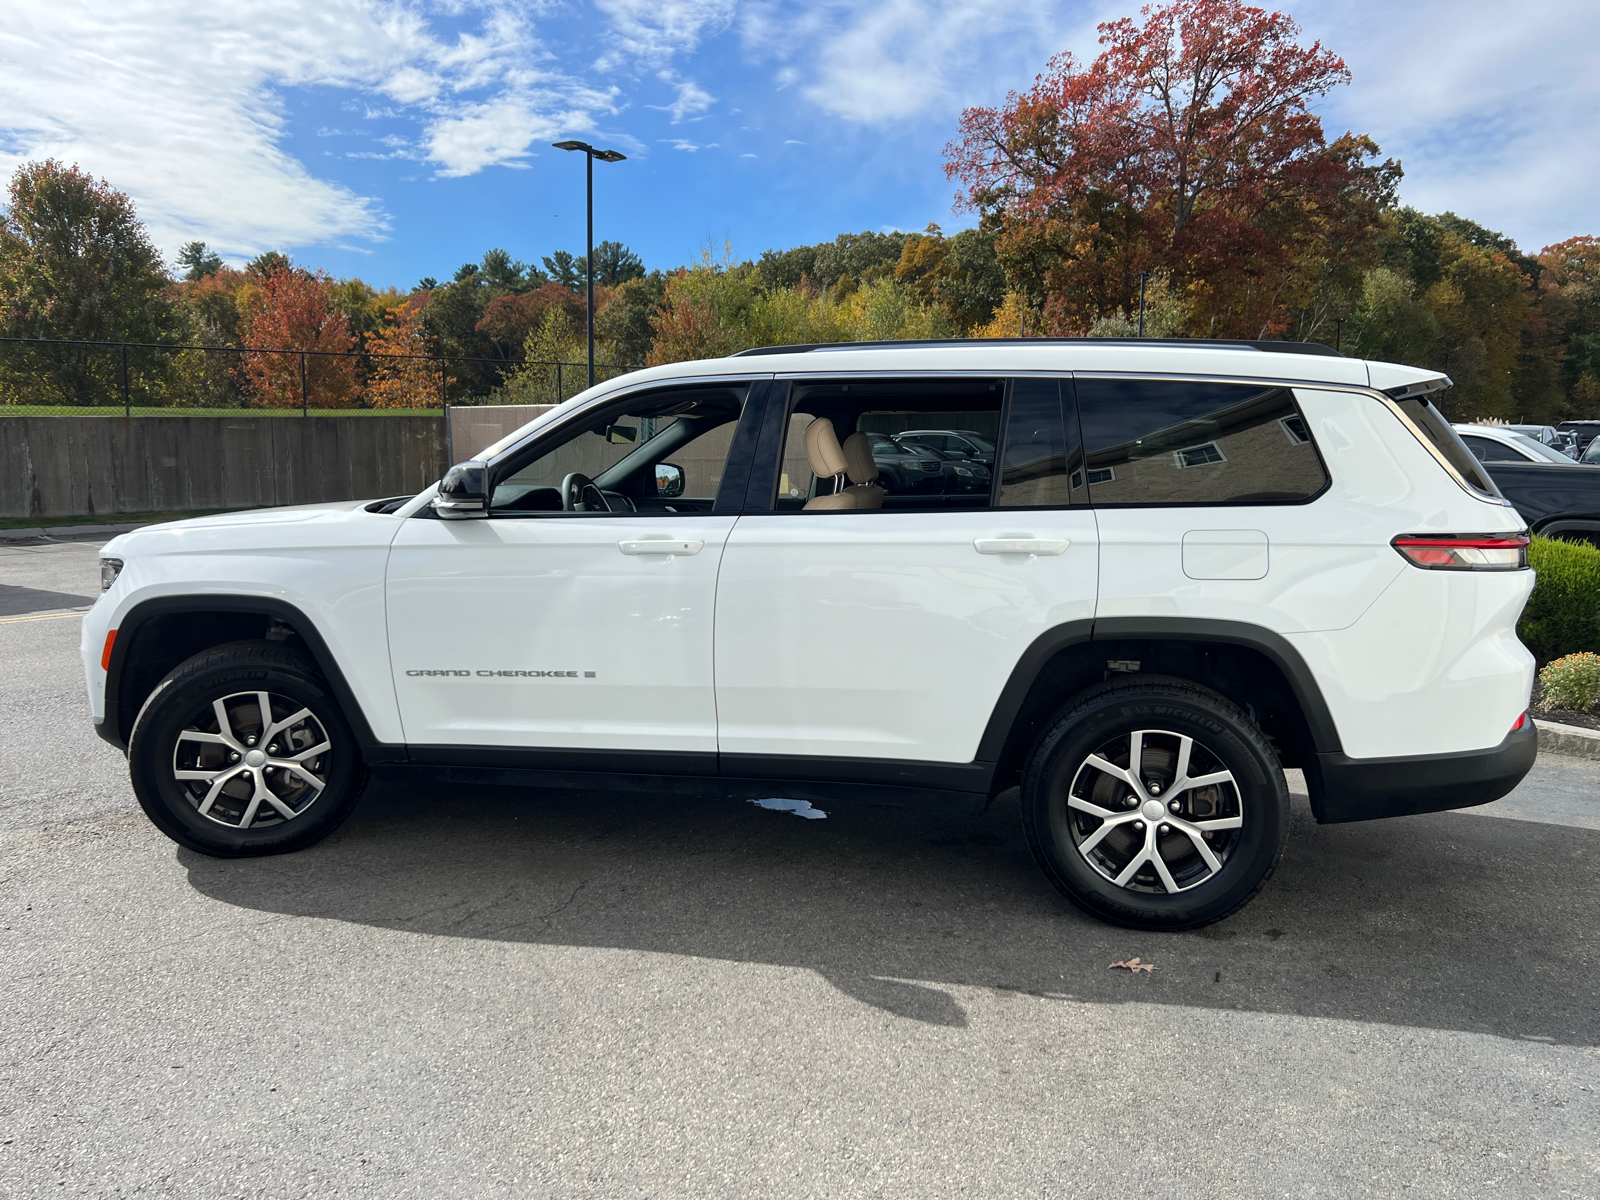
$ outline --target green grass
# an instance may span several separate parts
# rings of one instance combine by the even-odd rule
[[[304,415],[300,409],[272,408],[191,408],[135,406],[125,412],[121,406],[72,406],[0,405],[0,417],[61,416],[92,417],[120,417],[127,415],[142,417],[263,417],[290,418],[335,416],[339,417],[442,416],[442,409],[311,409]]]
[[[138,523],[157,523],[229,512],[249,511],[241,508],[221,508],[217,509],[127,513],[111,513],[75,516],[51,517],[0,518],[0,529],[35,528],[60,528],[83,525]],[[254,509],[261,506],[248,506]]]

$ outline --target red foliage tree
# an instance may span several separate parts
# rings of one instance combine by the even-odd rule
[[[354,358],[333,356],[351,352],[355,344],[346,316],[330,307],[331,278],[324,271],[312,272],[280,265],[261,281],[259,292],[251,296],[248,310],[242,317],[242,341],[253,352],[243,355],[240,370],[247,380],[255,404],[273,407],[349,407],[358,390]]]
[[[1376,232],[1378,208],[1389,200],[1399,168],[1366,161],[1378,148],[1365,138],[1343,138],[1330,147],[1307,102],[1350,79],[1343,61],[1317,43],[1301,47],[1293,19],[1232,0],[1181,0],[1142,10],[1143,24],[1124,19],[1099,25],[1103,50],[1086,69],[1070,54],[1056,55],[1026,94],[1011,93],[1002,107],[965,109],[958,139],[946,147],[947,175],[964,185],[956,203],[1000,224],[998,250],[1011,276],[1042,296],[1048,318],[1059,329],[1081,329],[1097,317],[1127,309],[1138,288],[1132,271],[1163,270],[1184,293],[1200,332],[1257,336],[1281,326],[1295,259],[1311,249],[1338,256]]]
[[[530,332],[539,327],[547,311],[553,307],[565,308],[574,328],[583,330],[586,318],[586,296],[555,282],[548,282],[538,289],[523,293],[502,295],[490,302],[476,326],[477,331],[488,335],[503,355],[514,356],[520,353]],[[597,309],[603,306],[606,289],[597,286]]]

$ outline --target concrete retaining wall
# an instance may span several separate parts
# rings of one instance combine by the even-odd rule
[[[278,417],[0,417],[0,517],[47,517],[284,505],[415,493],[440,477],[447,466],[444,428],[442,416]]]
[[[551,409],[554,405],[455,406],[449,408],[454,460],[458,462],[470,460],[481,451]]]

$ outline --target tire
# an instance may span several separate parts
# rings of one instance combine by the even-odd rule
[[[1241,709],[1214,691],[1180,679],[1153,676],[1106,683],[1076,698],[1036,744],[1022,778],[1022,813],[1028,843],[1049,881],[1079,908],[1110,923],[1139,929],[1184,930],[1211,924],[1237,911],[1263,888],[1281,859],[1288,828],[1288,793],[1277,757],[1263,734]],[[1187,740],[1189,780],[1212,779],[1173,790]],[[1141,753],[1136,788],[1128,772],[1136,739]]]
[[[367,774],[357,745],[338,705],[310,659],[280,643],[247,640],[211,648],[178,665],[150,694],[134,723],[129,742],[130,777],[137,799],[153,823],[171,839],[197,852],[216,857],[246,857],[299,851],[324,839],[346,820],[359,798]],[[261,695],[275,723],[263,728]]]

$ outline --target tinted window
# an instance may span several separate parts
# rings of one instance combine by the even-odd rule
[[[988,508],[994,480],[987,464],[952,461],[937,449],[950,427],[999,429],[1005,391],[1003,380],[965,379],[871,380],[795,383],[774,501],[775,511],[813,511],[888,512]],[[866,436],[877,472],[873,480],[818,478],[812,471],[805,444],[805,431],[814,420],[828,420],[841,444],[855,432]],[[859,494],[864,505],[836,510],[814,503],[846,486],[872,488],[874,495]]]
[[[1089,498],[1084,479],[1076,422],[1067,421],[1061,385],[1057,380],[1019,379],[1013,383],[999,468],[1000,484],[997,505],[1003,507],[1058,506],[1086,503]]]
[[[1399,407],[1419,431],[1458,473],[1475,489],[1487,495],[1499,497],[1498,489],[1482,469],[1477,460],[1467,449],[1454,429],[1434,405],[1425,396],[1395,401]]]
[[[1527,461],[1527,456],[1509,446],[1492,439],[1468,435],[1463,435],[1462,440],[1472,452],[1475,457],[1484,462]]]
[[[1076,384],[1090,495],[1094,504],[1200,504],[1293,502],[1313,497],[1326,485],[1327,477],[1290,389],[1212,382],[1080,379]]]

